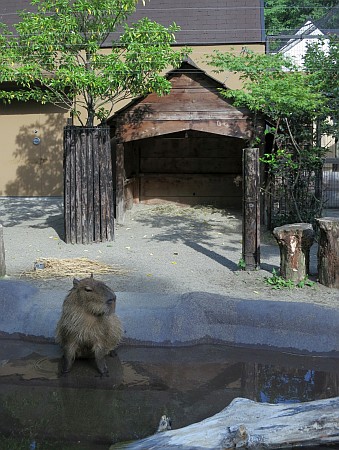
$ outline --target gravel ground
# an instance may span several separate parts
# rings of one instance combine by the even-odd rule
[[[316,283],[310,287],[274,290],[265,283],[265,277],[271,277],[273,269],[279,270],[280,259],[278,245],[269,233],[263,233],[261,245],[261,270],[250,272],[238,270],[238,265],[241,255],[241,212],[228,211],[205,207],[181,208],[174,206],[152,206],[138,205],[127,213],[124,224],[116,225],[115,241],[88,245],[77,245],[65,244],[63,237],[62,200],[58,198],[46,199],[18,199],[8,198],[0,200],[0,211],[4,234],[7,276],[12,279],[28,279],[41,289],[64,288],[66,292],[71,286],[73,276],[48,278],[26,276],[27,272],[31,272],[37,258],[73,258],[84,257],[123,269],[122,273],[112,274],[95,274],[96,277],[106,282],[117,292],[182,293],[200,291],[220,294],[243,299],[263,299],[293,302],[308,302],[339,309],[339,290],[327,288],[316,282],[316,245],[311,248],[311,278]],[[45,275],[40,270],[38,275]]]

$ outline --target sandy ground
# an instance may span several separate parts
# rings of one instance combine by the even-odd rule
[[[279,249],[270,233],[263,233],[261,244],[261,269],[250,272],[239,270],[238,265],[242,252],[241,218],[239,211],[228,211],[205,207],[181,208],[174,206],[137,206],[127,213],[124,224],[116,225],[115,241],[88,245],[77,245],[65,244],[63,237],[62,200],[58,198],[50,199],[0,199],[1,222],[3,226],[7,276],[12,279],[27,279],[45,291],[54,287],[64,287],[66,292],[72,285],[73,272],[66,277],[47,278],[41,269],[31,276],[26,273],[32,271],[38,258],[87,258],[115,267],[117,273],[93,273],[96,277],[106,282],[117,292],[182,293],[200,291],[220,294],[243,299],[263,299],[294,302],[308,302],[339,309],[339,290],[326,288],[316,281],[317,263],[316,255],[317,245],[312,246],[310,279],[316,282],[310,287],[274,290],[265,283],[265,278],[271,276],[273,269],[278,270],[280,262]]]

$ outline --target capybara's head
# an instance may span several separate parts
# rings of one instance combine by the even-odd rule
[[[73,281],[73,287],[71,290],[70,295],[78,305],[86,310],[90,313],[97,316],[114,313],[116,304],[116,295],[106,284],[94,279],[93,276],[81,280],[75,279]]]

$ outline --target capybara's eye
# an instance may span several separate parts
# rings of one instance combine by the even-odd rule
[[[85,291],[87,292],[91,292],[94,290],[89,286],[85,286]]]

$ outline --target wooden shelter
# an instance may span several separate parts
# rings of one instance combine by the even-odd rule
[[[218,90],[224,86],[196,66],[191,60],[186,60],[179,69],[171,71],[168,75],[172,88],[169,95],[160,97],[154,94],[135,100],[114,115],[109,121],[111,128],[114,177],[117,219],[122,220],[126,209],[139,202],[153,204],[172,202],[185,205],[206,204],[221,207],[241,207],[242,199],[242,151],[252,134],[252,118],[249,111],[234,107],[231,101],[222,98]]]

